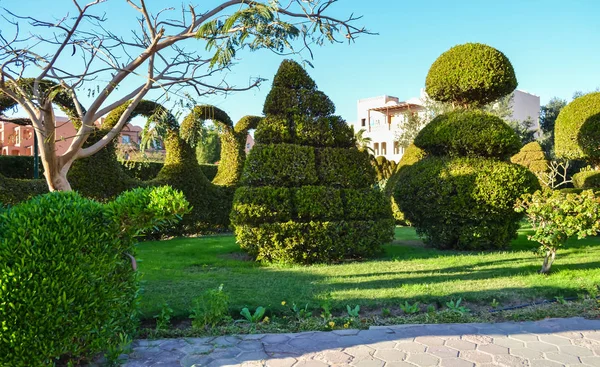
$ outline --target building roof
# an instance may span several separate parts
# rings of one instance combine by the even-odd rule
[[[388,102],[383,106],[371,108],[369,110],[373,111],[384,112],[398,112],[410,110],[419,110],[424,107],[420,105],[415,103],[402,102],[398,103],[392,103]]]

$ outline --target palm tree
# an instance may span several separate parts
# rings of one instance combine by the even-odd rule
[[[366,129],[361,129],[355,134],[356,146],[360,151],[362,151],[366,150],[372,154],[374,154],[374,150],[373,149],[370,145],[372,141],[373,140],[369,137],[365,137],[364,134],[366,131]]]

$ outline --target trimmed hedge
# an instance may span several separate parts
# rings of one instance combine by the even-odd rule
[[[370,162],[370,157],[367,151],[360,151],[354,148],[323,148],[317,150],[317,174],[320,183],[334,187],[353,188],[359,188],[371,186],[375,181],[375,170]]]
[[[442,54],[432,65],[426,78],[426,92],[432,99],[442,102],[475,107],[485,105],[513,92],[517,86],[517,81],[512,64],[504,54],[496,49],[486,45],[477,43],[468,43],[455,46]]]
[[[557,118],[555,125],[555,154],[559,157],[567,159],[589,159],[596,165],[600,160],[600,92],[595,92],[577,98],[562,109]]]
[[[23,179],[34,179],[34,156],[0,156],[0,174],[8,178]],[[41,179],[43,176],[43,166],[40,158],[38,173]]]
[[[376,178],[378,182],[384,180],[390,179],[392,175],[396,172],[397,168],[397,163],[392,160],[388,160],[383,156],[379,156],[377,157],[371,157],[371,162],[376,172]]]
[[[468,157],[493,157],[503,159],[507,159],[518,152],[521,147],[521,142],[517,134],[500,118],[482,111],[474,110],[458,110],[437,116],[421,130],[415,139],[414,144],[428,153],[435,156]]]
[[[48,186],[45,180],[41,179],[35,180],[18,179],[8,178],[0,174],[0,208],[4,205],[8,205],[12,206],[38,195],[44,194],[48,192]]]
[[[475,250],[506,249],[516,234],[522,214],[515,212],[513,208],[515,202],[523,193],[531,193],[540,188],[537,178],[528,170],[522,166],[490,159],[474,158],[450,158],[428,157],[400,171],[395,193],[395,198],[401,210],[409,221],[415,225],[418,234],[423,236],[427,244],[440,249]]]
[[[241,184],[247,186],[284,186],[289,187],[307,185],[312,185],[317,183],[317,171],[315,165],[315,150],[313,147],[288,144],[256,144],[247,158],[241,180]]]
[[[55,192],[43,195],[0,212],[0,317],[2,328],[0,332],[0,366],[30,366],[77,365],[112,347],[119,347],[122,337],[132,335],[137,325],[139,284],[130,256],[135,255],[135,238],[139,231],[174,220],[176,215],[184,215],[188,209],[182,194],[168,188],[139,189],[125,193],[114,201],[105,205],[82,197],[74,192]]]
[[[370,256],[378,252],[381,244],[393,239],[393,224],[389,202],[383,194],[372,187],[375,182],[375,175],[368,153],[358,151],[352,131],[340,117],[330,115],[334,112],[333,104],[321,93],[316,91],[316,86],[301,66],[291,61],[284,61],[274,80],[274,86],[265,103],[266,117],[260,122],[255,135],[256,143],[246,160],[240,186],[236,191],[231,217],[239,245],[258,260],[266,261],[300,263],[332,262]]]
[[[532,142],[527,144],[515,155],[511,159],[511,163],[519,164],[527,168],[535,174],[537,175],[549,171],[548,165],[548,161],[545,156],[545,154],[541,146],[538,142]]]
[[[572,177],[573,184],[575,188],[586,189],[591,189],[600,188],[600,171],[582,171],[575,174]]]
[[[356,259],[374,256],[380,252],[380,247],[373,245],[388,242],[393,234],[394,223],[390,218],[384,220],[297,222],[293,221],[270,223],[265,223],[255,226],[245,224],[236,226],[235,233],[241,247],[257,260],[271,262],[278,262],[284,259],[288,262],[303,264],[309,264],[323,262],[325,258],[330,261],[336,261],[349,258]]]
[[[142,181],[147,181],[156,178],[158,174],[165,164],[157,162],[128,161],[125,162],[119,162],[122,164],[123,168],[128,175]],[[218,165],[212,164],[200,164],[201,170],[209,181],[213,180],[217,173]]]

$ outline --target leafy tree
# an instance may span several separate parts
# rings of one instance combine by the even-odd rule
[[[279,54],[295,52],[294,43],[298,42],[303,48],[328,42],[352,41],[360,34],[368,33],[364,28],[355,26],[356,16],[338,20],[329,13],[336,0],[312,0],[270,1],[222,0],[202,7],[183,4],[181,11],[171,8],[160,9],[160,2],[150,3],[146,0],[128,0],[127,4],[139,13],[139,19],[123,20],[124,24],[138,24],[141,29],[121,34],[103,24],[115,9],[102,0],[91,1],[85,5],[73,0],[73,10],[58,22],[53,16],[47,20],[13,13],[6,9],[0,44],[0,112],[18,104],[27,115],[36,132],[45,176],[50,190],[72,190],[66,175],[75,161],[95,154],[105,147],[116,137],[139,102],[150,93],[157,94],[159,99],[192,93],[202,96],[212,94],[247,90],[258,86],[263,80],[259,78],[242,87],[232,86],[219,77],[232,67],[238,51],[245,48],[252,50],[267,49]],[[78,130],[66,153],[56,156],[54,135],[56,127],[53,104],[62,105]],[[85,144],[95,129],[94,122],[127,101],[132,101],[116,124],[92,144]],[[186,41],[198,39],[199,47],[183,47]],[[85,93],[89,95],[90,103],[84,103]],[[22,79],[22,75],[35,76],[30,79]],[[27,36],[22,33],[27,27]]]
[[[205,128],[205,132],[202,134],[203,136],[196,148],[196,152],[197,158],[199,163],[204,164],[214,164],[220,159],[221,151],[221,144],[219,134],[219,130],[216,125],[210,125]]]
[[[551,266],[554,262],[557,250],[566,244],[569,239],[575,237],[579,239],[597,234],[600,229],[600,204],[595,197],[592,190],[586,190],[579,194],[569,193],[564,193],[558,190],[545,190],[526,195],[516,203],[516,210],[520,212],[526,212],[529,221],[534,229],[534,234],[529,236],[529,239],[534,240],[540,243],[540,249],[544,254],[544,261],[540,273],[545,274],[549,273]]]
[[[374,154],[374,151],[370,144],[373,140],[369,137],[363,136],[367,129],[361,129],[355,134],[356,146],[357,148],[362,151],[366,150],[370,153]]]
[[[532,130],[535,125],[532,119],[529,118],[523,121],[511,120],[507,120],[506,123],[510,126],[520,139],[522,146],[532,142],[536,140],[536,130]]]

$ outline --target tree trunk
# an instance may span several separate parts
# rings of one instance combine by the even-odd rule
[[[551,266],[555,259],[556,251],[557,250],[553,248],[546,251],[546,255],[545,256],[543,265],[541,270],[540,271],[541,274],[548,274],[550,271]]]

